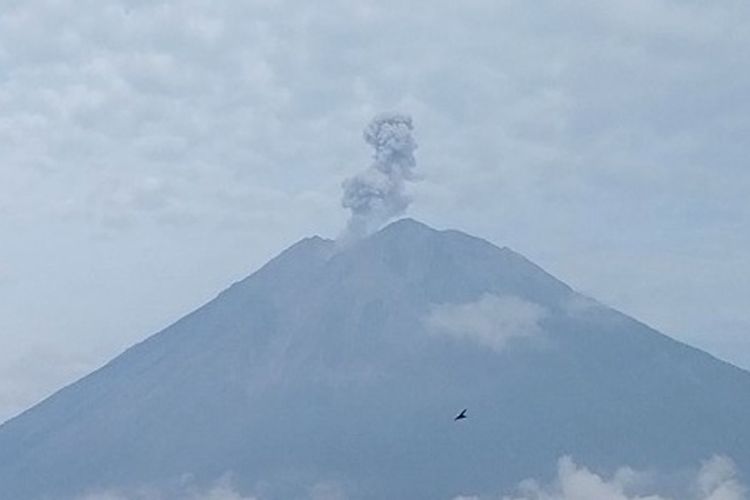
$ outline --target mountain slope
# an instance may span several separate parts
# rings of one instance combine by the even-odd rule
[[[742,472],[750,472],[750,375],[580,295],[520,255],[456,231],[438,231],[406,218],[345,249],[319,237],[303,240],[201,308],[119,356],[110,363],[0,427],[0,485],[5,499],[72,498],[85,491],[152,485],[168,490],[188,474],[200,485],[232,471],[239,488],[249,493],[263,484],[264,498],[304,498],[310,487],[321,480],[340,483],[352,498],[449,498],[460,493],[496,491],[526,477],[549,473],[562,453],[606,469],[621,465],[675,470],[719,452],[733,457]],[[469,419],[455,424],[451,418],[462,408],[469,407]]]

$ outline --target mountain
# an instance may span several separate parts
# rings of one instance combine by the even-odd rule
[[[565,454],[606,471],[621,465],[675,472],[719,452],[732,457],[743,474],[750,472],[750,374],[670,338],[629,317],[582,296],[517,253],[457,231],[438,231],[407,218],[345,248],[318,237],[302,240],[210,302],[0,427],[0,495],[7,500],[70,499],[91,491],[131,491],[147,486],[167,493],[182,484],[207,485],[230,472],[238,491],[281,500],[308,498],[314,484],[336,484],[351,499],[449,499],[459,494],[500,491],[526,477],[552,474],[556,459]],[[468,418],[454,423],[453,416],[466,407]]]

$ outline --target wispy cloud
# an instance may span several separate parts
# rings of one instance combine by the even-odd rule
[[[474,302],[459,304],[440,304],[433,307],[425,321],[428,329],[431,333],[474,342],[497,351],[503,350],[511,339],[538,336],[542,331],[540,322],[545,315],[545,309],[539,305],[514,296],[486,294]]]
[[[75,500],[258,500],[257,496],[247,496],[240,493],[233,485],[230,473],[220,478],[207,488],[198,488],[189,484],[183,486],[177,491],[166,491],[160,488],[148,487],[142,487],[130,490],[111,489],[87,493],[80,496]]]
[[[232,473],[226,473],[207,487],[199,487],[193,484],[189,475],[184,478],[181,485],[177,487],[166,487],[144,486],[136,488],[112,488],[104,490],[88,492],[79,496],[74,500],[266,500],[279,497],[267,492],[265,494],[242,492],[234,483]],[[346,500],[350,498],[345,489],[339,482],[326,480],[316,482],[307,488],[307,492],[298,500]],[[265,482],[259,490],[273,490],[273,484]]]

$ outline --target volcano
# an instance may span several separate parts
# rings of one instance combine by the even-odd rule
[[[553,474],[556,459],[565,454],[605,470],[622,465],[668,471],[681,470],[717,453],[732,457],[742,475],[750,471],[750,373],[672,339],[631,318],[578,293],[514,251],[454,230],[439,231],[405,218],[345,247],[318,237],[304,239],[197,310],[127,351],[96,371],[0,426],[0,498],[9,500],[74,499],[96,491],[159,491],[164,499],[185,484],[208,485],[229,474],[237,490],[250,497],[286,500],[309,498],[316,484],[336,484],[341,499],[450,499],[460,494],[502,491],[527,477]],[[470,418],[455,423],[454,417],[466,407]]]

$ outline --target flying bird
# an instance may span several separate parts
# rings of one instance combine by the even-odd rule
[[[463,409],[454,419],[454,421],[456,421],[467,418],[466,411],[467,413],[467,409]]]

